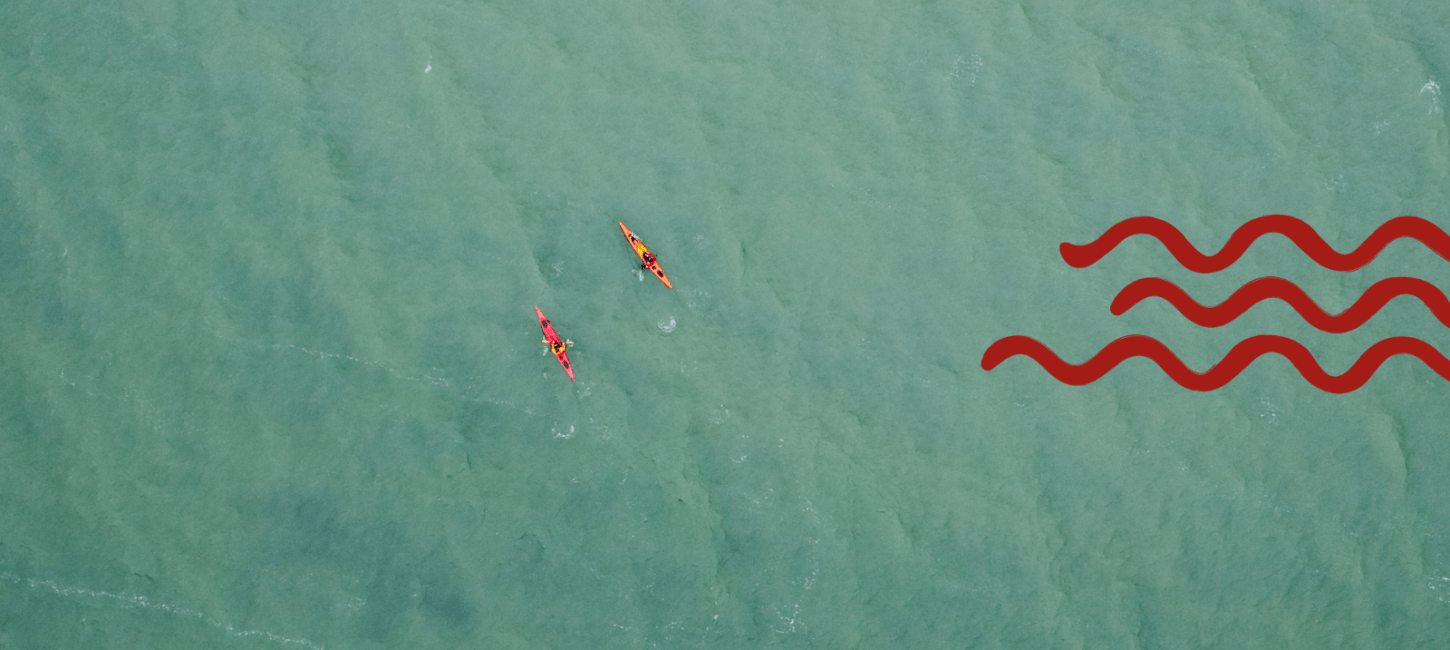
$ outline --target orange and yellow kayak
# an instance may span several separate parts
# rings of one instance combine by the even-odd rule
[[[536,305],[536,312],[545,338],[544,342],[550,345],[550,350],[558,360],[565,370],[571,381],[575,381],[575,375],[567,355],[567,346],[558,336],[550,323],[540,309]]]
[[[621,221],[619,226],[642,263],[644,268],[649,270],[668,287],[672,289],[672,283],[663,271],[654,256],[648,249]]]

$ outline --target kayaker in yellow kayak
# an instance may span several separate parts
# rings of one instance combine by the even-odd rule
[[[672,284],[658,263],[655,257],[647,248],[621,221],[618,225],[642,263],[641,268],[649,271],[664,283],[667,287],[672,288]]]

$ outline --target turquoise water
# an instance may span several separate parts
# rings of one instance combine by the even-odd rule
[[[1450,646],[1450,385],[1412,357],[1391,359],[1361,391],[1331,396],[1308,385],[1283,358],[1264,357],[1222,390],[1191,393],[1139,358],[1086,387],[1063,386],[1022,356],[983,372],[980,355],[997,338],[1027,334],[1077,363],[1123,334],[1152,334],[1201,371],[1247,335],[1280,334],[1300,340],[1335,374],[1382,337],[1411,334],[1450,351],[1450,336],[1418,301],[1401,297],[1352,334],[1318,333],[1281,302],[1261,304],[1227,327],[1205,331],[1157,300],[1111,316],[1112,295],[1137,277],[1164,276],[1207,303],[1264,274],[1290,278],[1333,313],[1378,279],[1407,274],[1450,287],[1450,265],[1414,241],[1400,241],[1359,273],[1325,272],[1280,236],[1265,237],[1229,271],[1200,277],[1181,269],[1156,242],[1138,237],[1087,270],[1067,267],[1056,245],[1088,242],[1127,216],[1166,218],[1204,250],[1216,250],[1240,224],[1265,213],[1295,214],[1346,251],[1391,217],[1412,213],[1450,228],[1450,46],[1443,3],[1247,2],[1200,8],[1171,3],[416,2],[59,2],[0,5],[0,648],[1401,648]],[[575,384],[539,344],[536,304],[574,345]],[[657,254],[676,289],[641,275],[615,222],[626,222]]]

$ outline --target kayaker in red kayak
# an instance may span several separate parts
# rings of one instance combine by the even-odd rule
[[[542,341],[549,345],[550,350],[565,370],[571,381],[575,379],[574,372],[567,355],[567,346],[572,345],[572,341],[562,340],[558,336],[551,324],[536,305],[536,314],[545,337]]]

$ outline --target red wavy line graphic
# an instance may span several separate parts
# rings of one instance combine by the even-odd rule
[[[1391,337],[1375,343],[1343,374],[1337,376],[1326,373],[1306,348],[1292,339],[1273,335],[1254,336],[1237,343],[1219,363],[1203,373],[1193,372],[1163,343],[1145,335],[1131,335],[1114,340],[1081,366],[1066,363],[1042,343],[1025,336],[1010,336],[994,342],[983,355],[982,368],[989,371],[1014,355],[1026,355],[1037,361],[1051,376],[1066,384],[1080,386],[1096,381],[1127,358],[1140,356],[1152,360],[1176,383],[1191,390],[1210,391],[1224,386],[1260,356],[1272,353],[1287,358],[1309,383],[1322,390],[1332,393],[1347,393],[1362,387],[1389,357],[1402,354],[1414,355],[1443,378],[1450,379],[1450,361],[1428,344],[1414,337]]]
[[[1443,258],[1450,260],[1450,236],[1431,222],[1412,216],[1397,217],[1382,224],[1357,249],[1343,255],[1330,247],[1311,226],[1294,217],[1286,215],[1267,215],[1249,221],[1235,231],[1222,249],[1211,256],[1199,253],[1174,226],[1160,219],[1144,216],[1130,218],[1117,223],[1096,240],[1086,245],[1060,244],[1060,253],[1067,263],[1076,268],[1084,268],[1097,262],[1128,237],[1140,234],[1150,235],[1160,240],[1178,262],[1191,271],[1205,273],[1220,271],[1237,261],[1252,243],[1260,236],[1271,233],[1279,233],[1289,238],[1315,262],[1330,270],[1351,271],[1361,268],[1372,260],[1392,241],[1405,237],[1417,239]]]
[[[1218,327],[1232,321],[1259,302],[1275,298],[1286,302],[1312,326],[1325,332],[1342,333],[1350,331],[1363,324],[1393,298],[1403,295],[1418,297],[1443,325],[1450,327],[1450,300],[1431,283],[1416,278],[1398,277],[1385,279],[1370,286],[1353,305],[1339,314],[1331,315],[1318,306],[1304,291],[1288,280],[1276,277],[1263,277],[1247,283],[1218,305],[1207,307],[1197,302],[1178,286],[1162,278],[1145,278],[1132,282],[1115,296],[1110,308],[1113,315],[1121,315],[1146,298],[1162,297],[1193,323],[1203,327]]]

